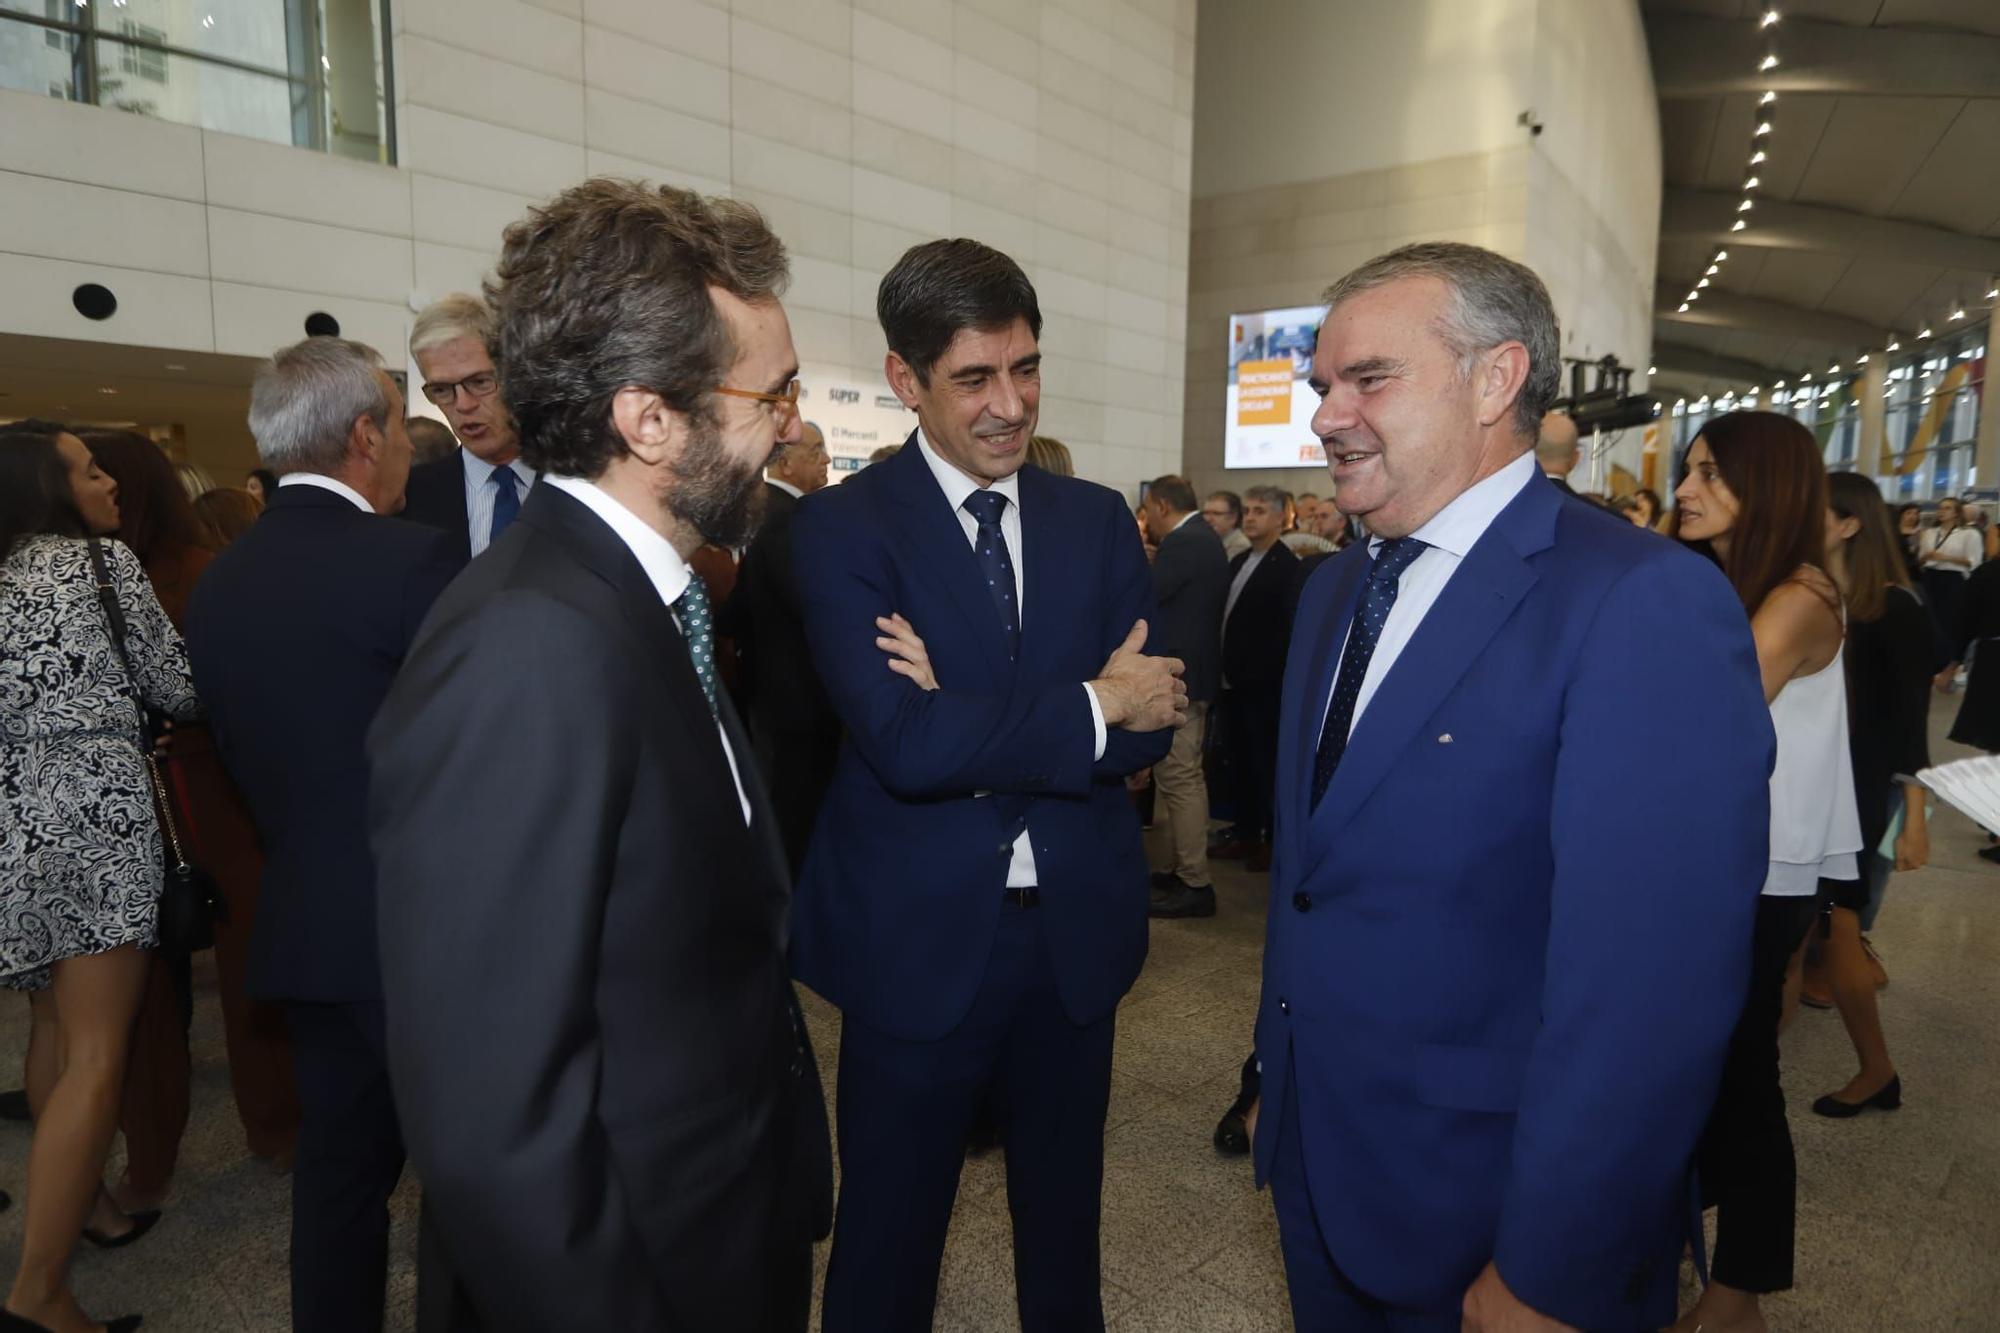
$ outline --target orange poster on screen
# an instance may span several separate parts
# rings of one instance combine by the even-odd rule
[[[1294,368],[1290,356],[1273,359],[1240,362],[1237,367],[1238,403],[1238,426],[1285,425],[1290,422]]]

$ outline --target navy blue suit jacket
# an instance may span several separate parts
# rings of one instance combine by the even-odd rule
[[[191,598],[185,633],[195,677],[225,766],[247,800],[266,855],[249,961],[248,986],[254,994],[307,1001],[348,1002],[380,999],[374,868],[368,842],[369,771],[362,741],[431,605],[465,562],[449,536],[423,526],[365,512],[322,487],[281,487],[259,521],[206,569]]]
[[[800,502],[793,523],[795,565],[812,653],[847,735],[796,893],[792,948],[796,976],[858,1020],[897,1037],[927,1041],[951,1031],[969,1010],[986,968],[1012,854],[1007,812],[1025,803],[1058,988],[1069,1017],[1082,1024],[1109,1014],[1139,973],[1147,945],[1147,877],[1138,821],[1122,779],[1165,755],[1172,733],[1110,730],[1104,757],[1094,760],[1094,730],[1085,689],[1139,618],[1153,620],[1148,568],[1133,518],[1116,492],[1027,466],[1019,473],[1024,565],[1020,661],[1009,661],[1000,618],[963,529],[913,437],[898,454]],[[928,692],[888,669],[874,620],[902,613],[926,644],[940,689]]]
[[[1743,1003],[1753,916],[1766,867],[1773,734],[1746,615],[1712,563],[1541,484],[1529,484],[1466,556],[1367,706],[1321,804],[1309,806],[1318,725],[1370,559],[1364,542],[1320,566],[1302,596],[1284,684],[1270,909],[1257,1046],[1267,1094],[1256,1147],[1260,1178],[1270,1170],[1287,1078],[1294,1080],[1311,1197],[1333,1257],[1358,1285],[1383,1301],[1450,1310],[1490,1259],[1519,1298],[1552,1317],[1589,1329],[1659,1328],[1670,1321],[1689,1204],[1689,1160],[1712,1103],[1725,1048]]]

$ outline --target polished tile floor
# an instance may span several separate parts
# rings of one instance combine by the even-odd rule
[[[1893,979],[1881,1009],[1908,1095],[1902,1112],[1831,1123],[1806,1113],[1811,1098],[1846,1081],[1852,1060],[1836,1015],[1806,1011],[1785,1039],[1785,1079],[1800,1161],[1799,1289],[1768,1302],[1772,1328],[1803,1333],[2000,1329],[2000,870],[1973,855],[1984,839],[1948,809],[1936,817],[1932,868],[1896,878],[1875,938]],[[1120,1014],[1107,1150],[1103,1284],[1109,1325],[1120,1333],[1229,1333],[1290,1329],[1269,1199],[1254,1192],[1245,1162],[1219,1159],[1208,1145],[1213,1122],[1232,1097],[1258,991],[1264,877],[1224,872],[1219,917],[1205,922],[1155,923],[1148,966]],[[87,1307],[102,1316],[145,1311],[148,1329],[280,1331],[288,1325],[285,1274],[288,1182],[246,1159],[231,1110],[215,1000],[205,990],[197,1012],[194,1114],[174,1195],[161,1226],[129,1251],[79,1253],[75,1279]],[[1016,1327],[1002,1163],[997,1154],[967,1163],[944,1266],[938,1328],[993,1333]],[[397,1199],[388,1329],[411,1327],[415,1193],[408,1181]],[[0,1184],[19,1193],[28,1138],[24,1127],[0,1124]],[[17,1068],[25,1033],[25,1004],[0,1001],[0,1069]],[[1657,843],[1633,854],[1670,856],[1686,820],[1660,811]],[[838,1016],[815,1002],[812,1015],[829,1072],[837,1042]],[[19,1205],[0,1217],[0,1257],[19,1253]],[[1941,700],[1934,719],[1940,736],[1957,700]],[[1940,742],[1935,757],[1959,753]]]

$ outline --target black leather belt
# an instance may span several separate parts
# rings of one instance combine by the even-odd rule
[[[1039,906],[1040,900],[1039,889],[1035,887],[1011,888],[1003,890],[1003,905],[1025,909]]]

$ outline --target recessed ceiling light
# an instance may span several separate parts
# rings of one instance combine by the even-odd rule
[[[1711,264],[1706,271],[1706,276],[1713,276],[1719,273],[1719,264]]]
[[[1771,122],[1766,120],[1759,123],[1755,132],[1755,137],[1762,137],[1770,134],[1773,128]]]
[[[1738,232],[1746,229],[1746,222],[1739,218],[1732,226],[1730,230],[1733,232]]]
[[[1855,360],[1857,365],[1868,364],[1871,358],[1866,354],[1864,354]]]
[[[1996,286],[1995,288],[1987,292],[1984,299],[2000,299],[2000,286]]]
[[[1926,327],[1921,330],[1917,336],[1921,339],[1927,339],[1933,336],[1932,328]]]
[[[1951,314],[1950,319],[1954,321],[1963,320],[1966,316],[1966,311],[1962,308],[1958,308]]]
[[[1901,349],[1899,340],[1891,340],[1885,349],[1888,352],[1895,352]]]
[[[1759,65],[1760,71],[1768,71],[1777,67],[1779,63],[1778,57],[1774,54],[1768,54]]]
[[[1837,363],[1833,363],[1829,365],[1827,373],[1830,375],[1839,375],[1842,371],[1841,366]]]
[[[1750,160],[1751,165],[1761,164],[1767,160],[1767,154],[1761,150],[1753,154]]]
[[[1760,23],[1760,27],[1767,28],[1776,24],[1781,19],[1778,10],[1770,9],[1765,12]]]
[[[1760,99],[1759,106],[1773,104],[1777,99],[1777,94],[1771,90],[1767,90],[1762,95]]]
[[[1737,210],[1740,213],[1751,211],[1754,207],[1754,201],[1746,198],[1740,201]]]
[[[119,391],[116,387],[101,387],[97,390],[100,394],[107,395],[116,395]]]
[[[1685,313],[1689,311],[1690,307],[1689,303],[1685,301],[1679,305],[1677,313]]]
[[[1719,250],[1716,255],[1716,263],[1725,262],[1729,256],[1727,250]]]
[[[177,363],[166,363],[164,369],[177,372],[186,370],[187,366]]]
[[[1756,189],[1760,184],[1760,178],[1753,175],[1746,180],[1744,184],[1743,189],[1747,191]]]
[[[1647,373],[1650,376],[1658,373],[1656,366],[1649,366]]]
[[[1704,277],[1697,283],[1697,290],[1706,289],[1710,284],[1710,278]]]

